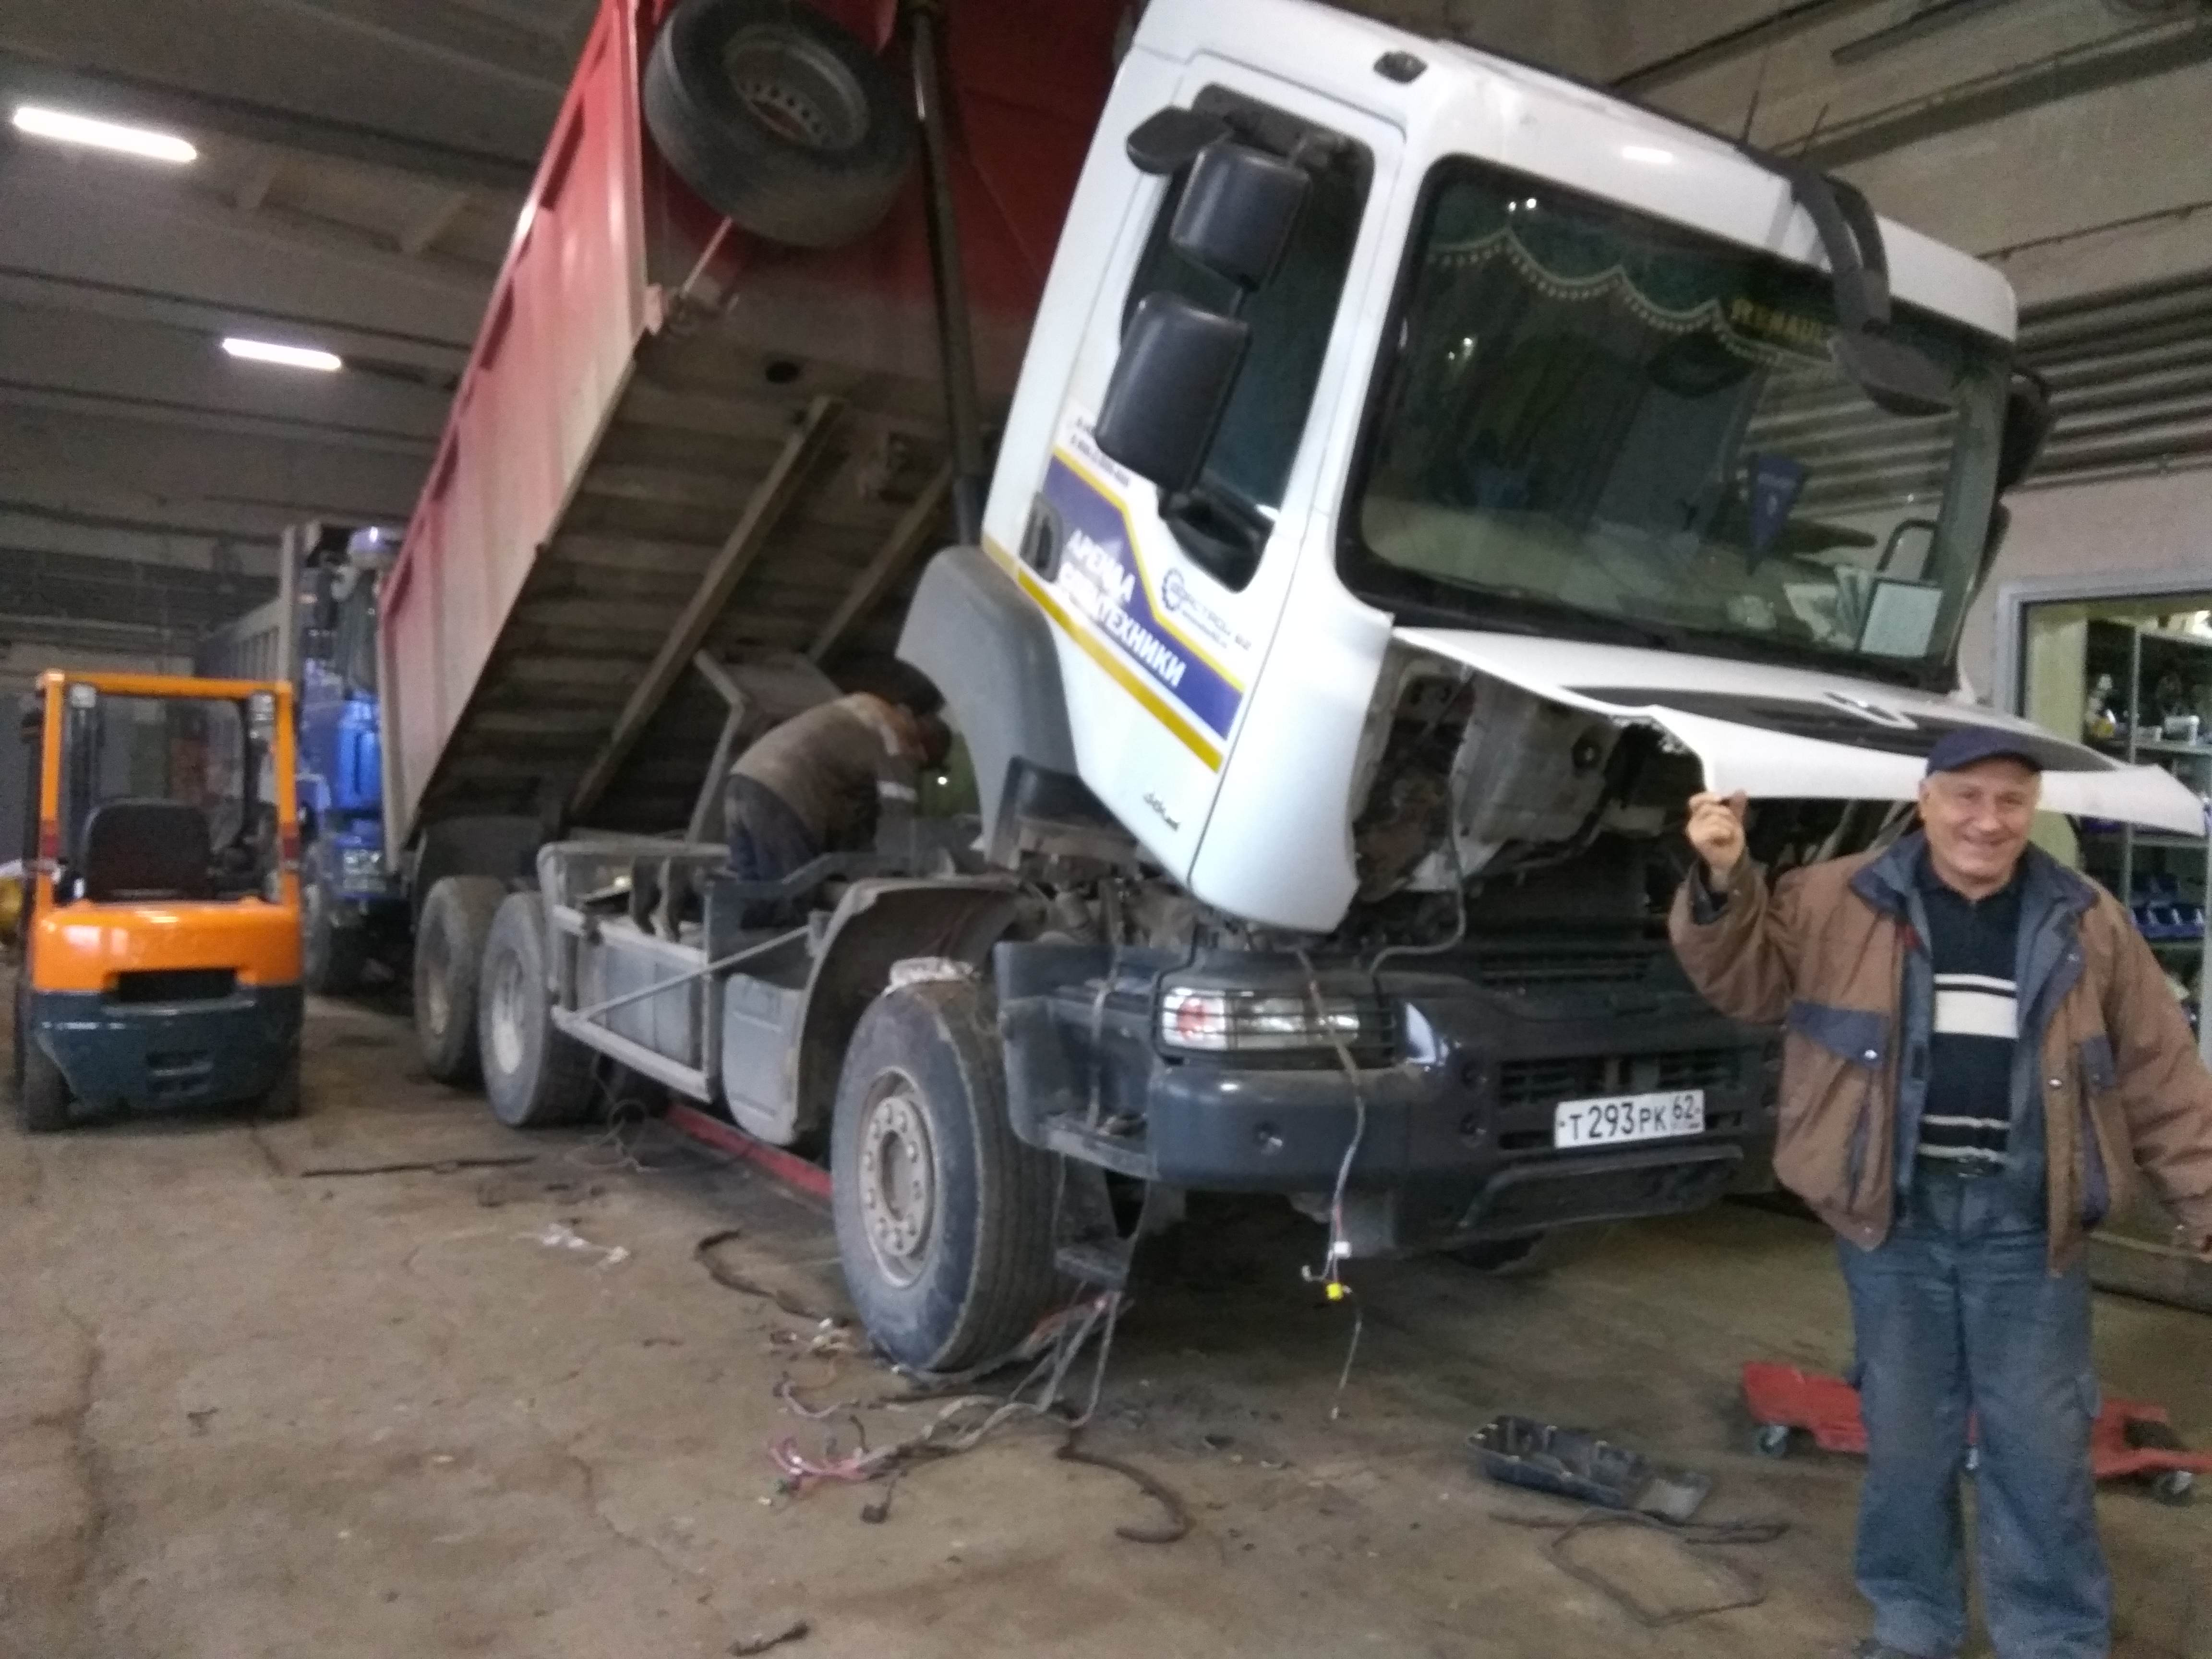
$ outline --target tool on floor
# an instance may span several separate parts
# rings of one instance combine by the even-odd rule
[[[1711,1490],[1711,1478],[1697,1472],[1657,1468],[1642,1455],[1604,1440],[1590,1431],[1564,1428],[1522,1416],[1499,1415],[1469,1437],[1468,1443],[1482,1472],[1493,1480],[1565,1497],[1608,1509],[1641,1512],[1677,1526],[1689,1522]]]
[[[1807,1434],[1821,1450],[1863,1455],[1868,1444],[1856,1391],[1844,1379],[1770,1362],[1748,1362],[1741,1369],[1746,1402],[1758,1427],[1754,1447],[1763,1456],[1788,1456],[1799,1433]],[[2191,1501],[2198,1476],[2212,1475],[2212,1451],[2190,1449],[2173,1429],[2166,1408],[2148,1402],[2107,1398],[2091,1431],[2092,1465],[2098,1481],[2137,1481],[2163,1502],[2179,1504]]]

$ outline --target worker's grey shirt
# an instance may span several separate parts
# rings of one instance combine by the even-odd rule
[[[866,847],[872,837],[878,811],[879,786],[908,802],[914,798],[917,760],[898,739],[883,704],[867,694],[853,694],[815,707],[775,728],[745,750],[732,768],[731,777],[749,779],[767,788],[788,805],[824,852]]]

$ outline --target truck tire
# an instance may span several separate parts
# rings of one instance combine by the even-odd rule
[[[1054,1166],[1050,1157],[1018,1141],[1008,1121],[1002,1056],[990,994],[969,981],[933,981],[886,991],[861,1016],[842,1070],[832,1133],[833,1211],[842,1264],[852,1300],[872,1340],[896,1362],[924,1370],[959,1370],[991,1359],[1015,1347],[1048,1309],[1057,1288],[1054,1255]]]
[[[413,963],[414,1019],[424,1065],[434,1080],[454,1085],[472,1084],[480,1074],[477,1026],[478,988],[484,948],[494,917],[507,891],[497,878],[454,875],[437,881],[428,896],[417,927]]]
[[[544,920],[538,895],[520,892],[508,895],[495,914],[483,957],[478,998],[480,1066],[493,1115],[509,1127],[526,1129],[575,1122],[590,1113],[593,1051],[556,1029],[552,1021]]]
[[[1567,1252],[1567,1235],[1558,1230],[1515,1238],[1463,1246],[1449,1253],[1453,1259],[1486,1277],[1498,1279],[1537,1277],[1559,1263]]]
[[[336,915],[337,902],[331,884],[327,854],[320,842],[309,846],[303,859],[301,877],[302,917],[302,977],[306,989],[314,994],[343,996],[357,992],[363,979],[368,954],[362,928],[337,927]]]
[[[287,1121],[299,1117],[302,1112],[301,1060],[296,1052],[288,1058],[273,1085],[254,1101],[252,1115],[256,1121]]]
[[[642,103],[646,121],[669,165],[702,199],[742,228],[776,242],[816,249],[843,246],[872,230],[888,211],[911,165],[912,141],[906,99],[885,67],[860,41],[812,8],[781,0],[682,0],[659,32],[643,73]]]
[[[15,1004],[14,1031],[14,1067],[19,1123],[27,1134],[60,1132],[70,1125],[69,1091],[64,1074],[38,1042],[27,1013],[27,996],[19,991]]]

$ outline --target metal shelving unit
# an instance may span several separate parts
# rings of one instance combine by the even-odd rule
[[[2087,678],[2111,672],[2115,683],[2112,711],[2124,727],[2114,738],[2088,737],[2094,745],[2131,763],[2163,765],[2200,797],[2212,798],[2212,721],[2198,743],[2168,738],[2155,722],[2165,711],[2152,706],[2160,684],[2173,675],[2202,702],[2212,702],[2212,639],[2124,623],[2094,621],[2090,623]],[[2106,833],[2083,836],[2083,864],[2118,895],[2139,920],[2137,876],[2172,877],[2182,902],[2196,905],[2200,914],[2212,913],[2212,840],[2147,830],[2124,824]],[[2212,928],[2201,927],[2192,936],[2146,939],[2162,962],[2191,986],[2197,1008],[2200,1051],[2212,1062],[2212,1020],[2202,1013],[2212,982]]]

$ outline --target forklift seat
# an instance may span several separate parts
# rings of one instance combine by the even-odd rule
[[[85,823],[78,863],[84,897],[96,903],[148,900],[204,900],[215,897],[210,825],[202,810],[177,802],[156,799],[118,799],[96,806]]]

